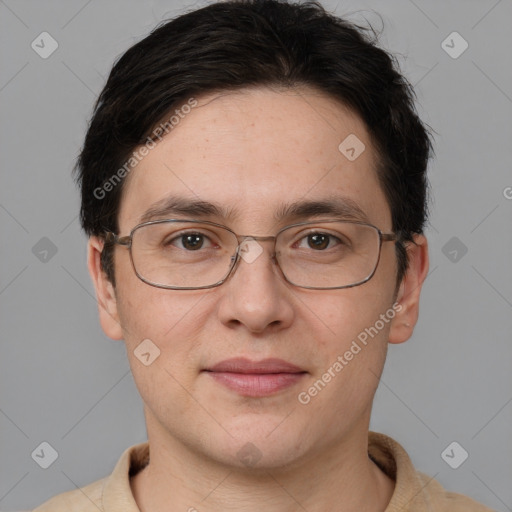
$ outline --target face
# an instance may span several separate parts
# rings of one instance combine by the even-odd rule
[[[90,239],[89,264],[97,289],[102,326],[109,337],[124,339],[134,378],[144,402],[148,435],[168,440],[212,460],[241,468],[250,457],[261,466],[273,468],[312,458],[327,450],[342,449],[345,441],[367,433],[372,400],[385,359],[387,341],[400,342],[409,337],[416,318],[419,289],[427,268],[425,240],[418,236],[418,246],[411,249],[411,266],[395,298],[397,264],[394,242],[383,242],[378,268],[370,281],[352,288],[324,290],[303,289],[286,282],[271,257],[272,242],[261,242],[262,253],[252,262],[241,260],[236,270],[220,287],[198,290],[170,290],[149,286],[135,276],[127,247],[115,247],[115,292],[99,270],[100,240]],[[297,89],[278,92],[267,89],[249,89],[240,92],[216,94],[197,98],[198,104],[134,167],[125,184],[119,214],[120,235],[128,235],[147,210],[171,195],[192,201],[209,201],[231,211],[230,217],[208,216],[200,218],[226,225],[240,235],[274,235],[284,226],[316,217],[275,219],[275,213],[294,202],[339,199],[356,204],[370,222],[386,234],[392,231],[390,209],[376,176],[374,151],[364,123],[343,105],[311,89]],[[224,372],[205,371],[231,358],[244,358],[253,362],[276,358],[297,367],[302,373],[269,379],[267,392],[251,393],[241,390],[248,381],[228,381]],[[366,146],[357,158],[348,159],[337,147],[352,133]],[[136,355],[138,346],[148,338],[161,354],[147,367]],[[156,218],[192,218],[173,213]]]

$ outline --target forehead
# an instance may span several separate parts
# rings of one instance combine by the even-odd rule
[[[292,205],[308,203],[309,207],[301,210],[302,218],[308,212],[314,215],[316,203],[336,203],[331,213],[341,213],[346,204],[351,212],[355,211],[382,229],[390,229],[390,212],[375,171],[376,156],[364,123],[357,115],[337,101],[310,88],[279,90],[255,88],[232,92],[217,93],[194,98],[193,108],[173,111],[172,129],[139,162],[128,175],[123,191],[119,214],[120,232],[125,233],[137,224],[155,217],[170,218],[172,213],[179,213],[177,209],[166,212],[161,208],[169,205],[198,203],[204,206],[183,211],[183,215],[228,222],[232,228],[260,230],[264,232],[290,220],[298,211]]]

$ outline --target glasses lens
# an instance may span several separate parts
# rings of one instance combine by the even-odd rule
[[[230,269],[231,257],[236,251],[237,243],[236,235],[227,230],[216,226],[194,222],[171,221],[143,225],[134,231],[132,242],[132,259],[137,274],[145,281],[155,285],[182,288],[204,287],[215,284],[225,278]]]
[[[220,282],[228,275],[238,244],[236,235],[225,228],[193,221],[164,221],[140,226],[133,232],[131,252],[136,274],[145,282],[158,286],[177,288],[198,288],[211,286]],[[276,254],[282,272],[290,282],[298,286],[325,289],[352,286],[366,281],[373,275],[379,258],[380,242],[379,232],[375,227],[357,223],[337,221],[323,221],[290,227],[279,233],[276,243]]]
[[[337,222],[321,222],[309,225],[295,226],[282,231],[279,235],[276,250],[281,269],[289,281],[298,286],[318,288],[336,288],[356,285],[365,281],[371,277],[375,270],[379,257],[380,239],[378,230],[371,226],[356,223],[336,221]]]

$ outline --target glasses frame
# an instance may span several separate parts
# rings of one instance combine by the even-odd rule
[[[367,282],[373,277],[378,267],[380,261],[382,245],[383,242],[398,242],[400,237],[395,233],[384,233],[377,227],[372,224],[364,222],[330,218],[302,222],[288,225],[279,230],[274,236],[265,236],[239,235],[227,226],[217,223],[209,221],[192,219],[162,219],[149,221],[136,225],[131,231],[129,235],[121,236],[109,231],[105,232],[105,243],[123,246],[129,249],[130,258],[133,270],[138,278],[145,283],[151,286],[164,289],[183,290],[192,290],[213,288],[219,286],[225,282],[235,271],[241,258],[240,251],[242,244],[246,239],[265,241],[274,240],[272,258],[279,268],[286,282],[300,288],[322,290],[343,289],[358,286]],[[235,254],[231,258],[231,265],[229,270],[224,278],[214,284],[198,287],[177,287],[169,285],[164,285],[151,282],[139,274],[133,261],[132,244],[134,233],[139,229],[145,226],[170,222],[193,223],[205,224],[222,228],[230,232],[236,237],[238,244]],[[373,271],[364,279],[354,284],[332,287],[315,287],[298,285],[287,278],[280,265],[275,251],[276,247],[276,240],[280,233],[290,228],[299,226],[314,225],[320,223],[328,223],[333,222],[362,225],[373,228],[379,234],[379,246],[377,259]]]

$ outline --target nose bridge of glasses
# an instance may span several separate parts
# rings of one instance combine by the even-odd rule
[[[236,235],[237,237],[239,247],[243,246],[246,243],[248,243],[253,241],[259,244],[260,246],[259,242],[272,242],[274,246],[277,237],[275,236],[267,236],[247,235]]]
[[[244,240],[247,238],[251,238],[254,240],[259,240],[263,241],[268,240],[273,240],[276,238],[275,235],[262,236],[254,235],[236,235],[238,239],[243,241]]]
[[[263,246],[258,242],[272,242],[270,248],[272,252],[270,255],[273,261],[275,258],[275,246],[276,236],[239,235],[237,235],[238,247],[236,253],[232,258],[232,263],[234,264],[239,257],[248,263],[252,263],[264,250]]]
[[[237,235],[237,238],[240,244],[247,240],[264,241],[274,241],[276,238],[276,236],[266,236],[246,235]]]
[[[237,235],[238,243],[239,248],[244,246],[244,244],[248,244],[251,242],[256,242],[257,245],[261,247],[261,250],[263,250],[263,246],[258,242],[271,242],[270,247],[275,248],[275,244],[276,242],[277,236],[268,236],[246,235]]]

